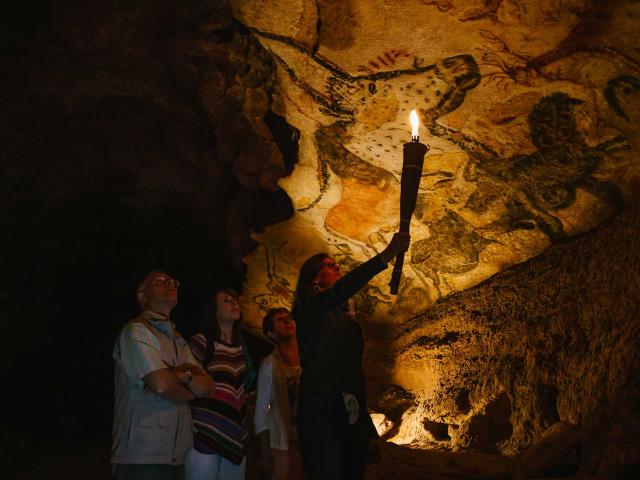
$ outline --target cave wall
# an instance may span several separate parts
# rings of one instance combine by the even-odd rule
[[[416,397],[415,402],[405,411],[395,442],[442,442],[453,447],[517,454],[539,439],[544,430],[560,419],[580,427],[582,446],[580,457],[582,473],[601,474],[615,472],[620,465],[637,463],[640,459],[640,348],[640,205],[636,200],[618,218],[579,238],[554,247],[535,259],[495,276],[481,285],[438,302],[426,312],[399,326],[393,340],[393,349],[398,353],[394,366],[394,382]]]
[[[140,277],[151,268],[164,268],[172,272],[199,294],[221,283],[240,288],[244,270],[241,258],[254,248],[248,233],[291,215],[290,201],[275,182],[292,167],[296,155],[285,161],[272,132],[287,126],[270,110],[274,71],[272,58],[234,21],[225,2],[138,2],[134,5],[66,1],[34,2],[10,2],[3,17],[2,50],[5,60],[0,93],[2,154],[0,160],[0,242],[3,270],[0,299],[8,319],[20,312],[40,322],[61,297],[105,290],[130,295]]]
[[[382,250],[398,226],[402,145],[410,140],[409,111],[417,108],[421,122],[420,139],[432,147],[425,158],[416,210],[411,226],[412,240],[397,298],[388,294],[389,272],[378,277],[356,301],[382,323],[413,316],[449,294],[472,287],[503,270],[537,256],[549,246],[592,229],[621,210],[632,178],[638,173],[638,109],[640,90],[640,62],[634,41],[640,20],[639,3],[634,1],[603,2],[592,0],[530,1],[508,0],[386,1],[331,2],[304,0],[273,1],[231,0],[233,14],[273,56],[277,70],[273,108],[300,132],[299,162],[291,174],[279,182],[293,201],[294,217],[254,236],[259,248],[245,259],[249,267],[244,308],[258,317],[271,305],[290,305],[298,266],[313,253],[327,250],[347,270]]]
[[[0,441],[16,448],[16,459],[31,450],[36,459],[40,453],[35,438],[57,431],[61,451],[67,443],[90,456],[88,444],[108,442],[112,412],[112,345],[119,327],[136,313],[135,288],[144,274],[152,269],[163,268],[181,281],[180,301],[173,313],[180,330],[188,336],[197,326],[202,298],[219,285],[241,289],[245,269],[241,258],[254,248],[249,233],[290,215],[290,202],[275,181],[293,167],[296,154],[282,154],[277,133],[288,128],[270,109],[274,72],[273,60],[233,18],[226,2],[176,2],[170,1],[112,2],[64,0],[7,2],[0,17],[0,50],[3,59],[0,93],[0,332],[5,343],[0,354],[1,382],[21,390],[11,401],[16,413],[3,424]],[[39,410],[43,392],[47,392],[51,408],[48,428],[43,431],[40,418],[26,413]],[[29,381],[24,372],[41,372],[43,359],[52,359],[57,371],[46,370],[39,384]],[[47,459],[28,461],[29,468],[44,468],[54,458]],[[106,465],[102,450],[94,468]],[[79,438],[91,437],[85,446]]]
[[[382,249],[398,224],[400,146],[408,139],[407,114],[417,97],[422,121],[421,138],[430,145],[400,297],[389,296],[384,275],[355,299],[368,337],[367,372],[373,405],[397,422],[394,442],[518,454],[558,418],[580,425],[583,439],[582,469],[588,472],[608,471],[623,463],[638,463],[638,200],[638,96],[640,89],[636,39],[640,2],[560,1],[328,1],[137,2],[131,5],[60,0],[15,2],[5,11],[1,36],[5,75],[0,79],[0,264],[0,326],[3,338],[13,338],[2,350],[3,381],[20,385],[22,373],[53,354],[69,371],[63,379],[48,375],[40,388],[51,392],[58,431],[110,427],[111,344],[118,326],[136,309],[132,291],[143,272],[160,265],[183,280],[181,321],[195,313],[198,299],[216,285],[239,285],[248,267],[243,307],[248,324],[257,326],[266,307],[291,304],[298,266],[307,255],[327,249],[347,270]],[[30,386],[20,408],[35,408],[39,398]],[[15,428],[27,428],[16,415]]]
[[[584,473],[612,472],[621,464],[638,462],[637,372],[638,322],[637,200],[639,165],[640,64],[636,36],[640,22],[639,1],[563,0],[559,1],[481,0],[327,2],[230,0],[234,15],[275,58],[276,74],[273,108],[300,132],[299,162],[289,176],[279,182],[293,201],[294,217],[254,236],[258,248],[244,259],[249,267],[243,303],[248,318],[259,318],[269,306],[291,306],[299,265],[311,254],[326,250],[346,271],[380,251],[397,228],[402,144],[409,140],[408,111],[417,108],[421,121],[421,140],[432,147],[425,159],[417,205],[411,226],[412,237],[398,297],[388,295],[389,272],[378,277],[354,299],[368,339],[367,372],[372,401],[397,424],[390,438],[396,443],[519,454],[541,436],[545,429],[560,419],[580,426],[583,445],[580,460]]]

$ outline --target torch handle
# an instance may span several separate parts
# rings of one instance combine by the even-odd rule
[[[416,137],[413,141],[404,145],[403,150],[403,163],[401,179],[400,210],[400,232],[409,232],[411,218],[415,209],[418,192],[423,166],[424,156],[430,148],[426,145],[419,143]],[[394,267],[389,285],[391,294],[397,295],[402,272],[405,254],[401,253],[396,256]]]
[[[396,257],[394,267],[392,273],[391,279],[389,284],[390,286],[390,293],[393,295],[397,295],[403,267],[405,253],[399,253]]]
[[[396,295],[398,291],[399,287],[400,279],[401,279],[405,253],[403,252],[397,254],[395,260],[394,267],[392,272],[391,279],[389,285],[391,294]],[[400,225],[399,232],[404,233],[409,233],[410,225],[409,221],[401,220]]]

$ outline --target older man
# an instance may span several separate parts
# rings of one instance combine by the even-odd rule
[[[192,445],[193,439],[190,409],[186,402],[203,395],[213,388],[213,381],[197,364],[186,342],[176,330],[174,323],[170,319],[170,313],[177,303],[179,282],[164,272],[154,271],[146,276],[138,288],[137,297],[141,312],[139,316],[126,323],[119,334],[113,353],[115,364],[115,395],[112,456],[114,477],[119,480],[178,480],[183,478],[183,466],[185,453]]]

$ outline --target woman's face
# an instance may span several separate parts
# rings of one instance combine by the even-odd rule
[[[288,311],[279,311],[273,315],[273,321],[272,338],[277,342],[291,338],[295,338],[296,334],[296,324]]]
[[[322,266],[318,272],[314,280],[314,284],[321,288],[327,288],[332,286],[336,281],[342,277],[340,270],[340,266],[332,259],[329,257],[325,257],[322,262]]]
[[[217,311],[216,311],[218,322],[236,322],[240,317],[240,309],[237,297],[226,292],[219,292],[216,297]]]

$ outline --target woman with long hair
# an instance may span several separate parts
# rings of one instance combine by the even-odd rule
[[[406,233],[396,233],[389,244],[382,252],[343,276],[337,263],[327,253],[319,253],[306,260],[299,273],[293,316],[297,325],[297,336],[302,370],[298,416],[299,441],[305,478],[309,480],[331,479],[336,480],[357,480],[363,478],[369,439],[377,435],[367,410],[365,381],[362,365],[364,341],[361,329],[350,310],[347,301],[376,275],[387,268],[387,263],[399,253],[407,250],[410,236]]]
[[[215,385],[207,395],[191,402],[192,415],[194,427],[194,447],[188,451],[186,458],[186,480],[243,480],[245,476],[245,449],[247,437],[246,422],[246,395],[255,378],[255,372],[241,328],[241,313],[236,292],[230,289],[221,289],[213,292],[207,299],[203,314],[203,330],[191,338],[189,343],[194,356],[213,379]]]

